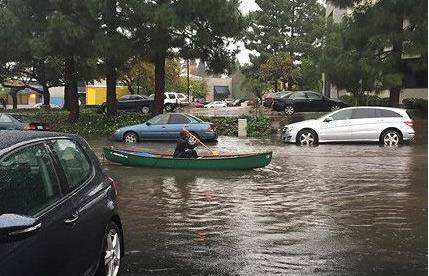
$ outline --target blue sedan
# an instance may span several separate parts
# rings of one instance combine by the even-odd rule
[[[204,122],[200,119],[192,115],[179,113],[169,113],[167,114],[161,114],[156,116],[144,123],[120,128],[114,134],[115,140],[129,143],[133,143],[144,140],[176,140],[179,136],[181,129],[185,128],[201,140],[206,141],[217,140],[216,126],[212,123]]]

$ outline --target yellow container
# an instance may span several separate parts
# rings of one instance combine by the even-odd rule
[[[86,86],[86,104],[89,105],[97,105],[106,102],[106,87],[92,86]],[[129,93],[127,86],[117,86],[116,89],[116,97],[118,98]]]

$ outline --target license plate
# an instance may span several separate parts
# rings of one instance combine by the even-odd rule
[[[42,126],[37,126],[38,131],[39,130],[43,130],[45,128]]]

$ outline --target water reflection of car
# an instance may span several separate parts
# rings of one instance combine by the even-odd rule
[[[291,91],[279,91],[281,92],[270,93],[265,96],[263,100],[262,104],[264,107],[271,108],[273,103],[275,99],[279,99],[283,96],[289,93],[291,93]]]
[[[123,111],[136,112],[140,112],[144,114],[147,114],[153,111],[154,107],[154,101],[148,98],[147,96],[143,95],[133,94],[135,95],[125,95],[118,98],[117,105],[117,109]],[[106,110],[106,103],[105,103],[98,105],[98,111],[101,112],[105,112]]]
[[[227,107],[227,103],[224,101],[214,101],[205,105],[205,108],[220,108]]]
[[[45,276],[64,275],[117,275],[121,257],[124,251],[121,221],[118,212],[116,184],[105,172],[96,156],[85,141],[78,136],[48,132],[40,132],[0,131],[0,264],[2,275],[41,275]]]
[[[273,101],[272,109],[279,112],[283,112],[287,115],[291,115],[297,112],[323,112],[336,110],[341,108],[348,107],[347,104],[339,100],[326,97],[318,93],[311,91],[299,91],[297,92],[293,92],[287,93],[283,95],[279,98]]]
[[[283,131],[282,136],[285,142],[296,143],[302,145],[310,145],[325,142],[379,142],[386,145],[393,146],[400,144],[404,141],[409,141],[414,137],[415,133],[413,127],[413,123],[406,110],[397,108],[375,107],[351,107],[332,112],[315,120],[308,120],[292,124],[286,125]]]
[[[31,107],[35,109],[39,109],[43,107],[44,107],[43,103],[38,103],[32,106],[34,107]],[[50,108],[53,109],[61,109],[61,107],[57,105],[53,104],[50,104]]]
[[[44,131],[49,130],[49,125],[45,123],[35,120],[32,118],[21,114],[15,113],[0,113],[0,130],[29,130]]]
[[[217,138],[216,126],[211,123],[202,121],[202,120],[192,115],[180,113],[167,113],[165,114],[161,114],[156,116],[144,123],[120,128],[114,134],[115,140],[131,143],[146,140],[176,140],[179,136],[181,129],[185,128],[201,140],[206,141],[216,140]]]

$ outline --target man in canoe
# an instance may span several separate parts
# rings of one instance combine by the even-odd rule
[[[181,130],[177,143],[174,154],[175,159],[176,158],[198,158],[197,152],[193,149],[197,146],[197,143],[189,134],[186,130]]]

